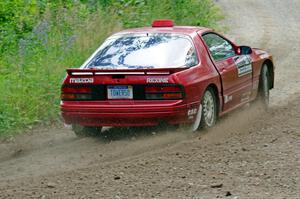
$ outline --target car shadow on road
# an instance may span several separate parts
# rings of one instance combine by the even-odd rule
[[[108,142],[120,140],[136,140],[137,138],[154,136],[160,134],[158,135],[164,134],[170,132],[174,132],[177,130],[177,126],[161,125],[157,126],[139,127],[108,127],[103,129],[101,133],[97,136],[98,139],[104,142]]]

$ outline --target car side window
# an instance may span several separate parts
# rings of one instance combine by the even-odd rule
[[[185,59],[185,64],[187,67],[191,67],[197,65],[198,63],[198,61],[196,53],[194,47],[191,47],[188,52]]]
[[[202,37],[204,41],[207,45],[212,56],[215,61],[217,61],[225,59],[231,57],[235,55],[235,51],[233,47],[227,40],[216,34],[212,33],[209,33],[202,36]]]

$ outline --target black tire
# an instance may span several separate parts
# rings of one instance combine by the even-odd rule
[[[201,102],[201,106],[202,111],[201,115],[201,119],[200,123],[199,128],[206,129],[208,129],[212,127],[216,124],[217,118],[217,101],[216,96],[213,89],[212,88],[208,88],[204,93]]]
[[[259,84],[258,97],[257,97],[260,104],[262,104],[265,109],[268,109],[269,105],[269,99],[270,81],[270,77],[268,67],[265,63],[262,67],[261,71]]]
[[[77,135],[76,136],[81,138],[84,137],[95,137],[100,135],[101,133],[101,131],[102,127],[94,127],[82,126],[77,124],[73,124],[72,127],[73,132]]]

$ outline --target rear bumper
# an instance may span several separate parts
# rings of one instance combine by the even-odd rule
[[[183,100],[145,101],[125,101],[94,101],[90,102],[86,101],[76,102],[69,101],[61,102],[61,113],[66,124],[78,124],[86,126],[155,126],[162,122],[173,124],[185,123],[190,122],[187,114],[189,107]]]

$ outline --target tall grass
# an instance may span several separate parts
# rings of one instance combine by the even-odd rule
[[[0,135],[11,135],[36,124],[59,120],[59,98],[61,81],[63,80],[66,68],[79,66],[101,43],[108,35],[125,27],[131,27],[148,26],[154,18],[167,18],[174,19],[176,24],[187,25],[197,25],[214,27],[218,19],[220,19],[219,11],[210,0],[189,0],[185,1],[161,0],[144,1],[142,0],[104,1],[100,1],[92,5],[82,3],[78,3],[71,7],[59,6],[54,9],[51,7],[45,7],[42,17],[38,20],[31,32],[17,41],[17,47],[7,50],[0,56]]]
[[[79,66],[105,38],[110,33],[120,28],[115,19],[106,16],[104,12],[98,12],[82,20],[77,14],[78,8],[74,8],[70,10],[66,10],[62,9],[58,12],[65,13],[59,16],[54,16],[49,12],[45,17],[36,27],[33,33],[26,38],[20,41],[19,48],[16,54],[8,54],[3,57],[0,67],[1,74],[0,79],[0,89],[2,94],[0,96],[0,134],[10,134],[29,126],[45,121],[58,119],[60,85],[65,75],[65,69],[71,66]],[[60,17],[54,21],[55,17]]]

